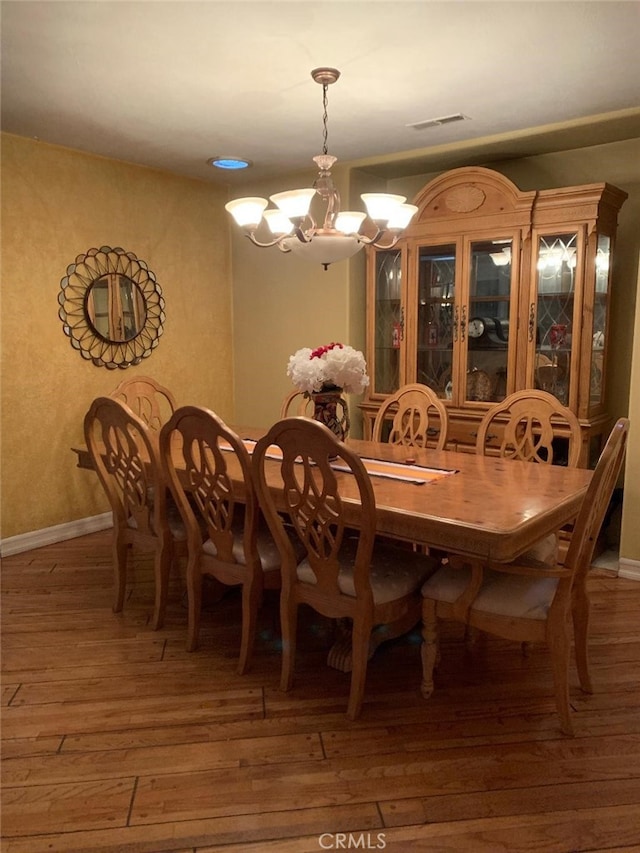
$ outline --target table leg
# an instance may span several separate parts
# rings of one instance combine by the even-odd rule
[[[327,665],[342,672],[352,672],[352,624],[350,619],[337,619],[336,624],[336,630],[338,635],[328,654]],[[411,630],[417,623],[415,612],[409,612],[396,622],[376,626],[371,633],[368,657],[369,661],[378,647],[383,643],[401,636]]]

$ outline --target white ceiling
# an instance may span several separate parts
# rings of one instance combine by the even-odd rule
[[[640,2],[595,2],[496,2],[336,0],[266,2],[175,0],[171,2],[128,2],[124,0],[37,2],[2,2],[2,129],[8,132],[197,178],[234,184],[298,167],[316,172],[310,158],[322,149],[322,90],[309,74],[317,66],[334,66],[343,74],[329,90],[329,150],[343,162],[433,147],[434,156],[452,147],[469,160],[481,137],[528,138],[528,153],[553,135],[520,131],[570,122],[576,146],[609,139],[590,135],[593,126],[608,128],[618,138],[640,135]],[[219,173],[206,164],[210,156],[240,155],[255,162],[251,173]],[[407,124],[455,113],[463,113],[469,120],[417,132]],[[612,114],[604,124],[590,117]]]

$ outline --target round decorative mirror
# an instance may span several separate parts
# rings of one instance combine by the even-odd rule
[[[61,281],[61,291],[58,297],[60,319],[73,347],[79,351],[82,357],[92,361],[97,366],[104,366],[110,369],[123,368],[140,363],[143,358],[148,357],[159,342],[165,318],[162,292],[154,274],[135,254],[122,249],[104,246],[99,249],[93,248],[83,255],[78,256]]]

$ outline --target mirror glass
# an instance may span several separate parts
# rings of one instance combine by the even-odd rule
[[[59,316],[63,324],[63,331],[69,338],[73,348],[79,350],[82,357],[90,360],[97,366],[104,366],[110,369],[123,368],[136,364],[149,355],[159,342],[165,318],[162,292],[154,274],[145,263],[133,253],[122,249],[104,246],[99,249],[94,248],[79,256],[67,269],[67,273],[61,281],[61,291],[58,296]]]
[[[94,280],[88,289],[86,307],[88,317],[93,330],[104,339],[114,342],[124,342],[135,338],[144,326],[146,315],[145,300],[136,283],[126,276],[112,273]]]

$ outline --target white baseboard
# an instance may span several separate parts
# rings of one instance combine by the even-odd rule
[[[15,536],[6,538],[0,542],[0,554],[4,557],[74,538],[90,533],[106,529],[112,526],[113,522],[111,511],[96,516],[84,518]]]
[[[618,576],[621,577],[640,581],[640,561],[624,558],[620,558]]]

